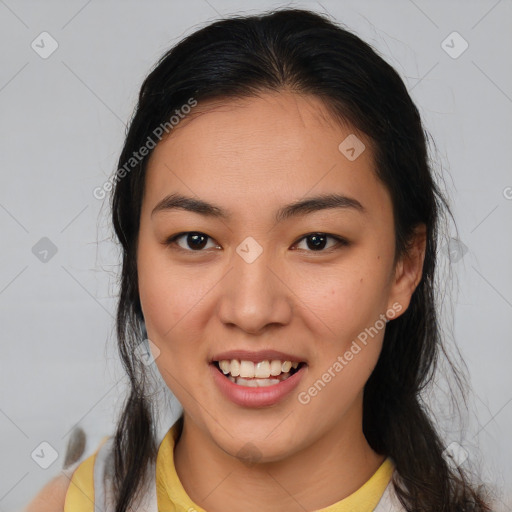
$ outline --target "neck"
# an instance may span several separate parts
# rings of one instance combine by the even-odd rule
[[[193,502],[210,512],[223,512],[228,509],[239,510],[243,503],[243,509],[248,512],[279,510],[315,510],[329,506],[347,497],[361,487],[377,470],[386,458],[372,450],[363,434],[361,423],[347,418],[312,444],[282,460],[264,463],[244,464],[224,451],[207,435],[190,420],[185,413],[182,432],[175,446],[174,454],[176,471],[185,490]]]

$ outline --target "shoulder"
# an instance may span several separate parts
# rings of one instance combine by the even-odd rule
[[[42,489],[22,512],[63,512],[74,511],[87,512],[94,510],[94,466],[98,449],[96,452],[85,459],[77,462],[63,471],[49,482]]]
[[[78,459],[71,463],[71,460],[67,459],[67,466],[57,476],[47,483],[23,511],[24,512],[66,512],[70,510],[74,511],[87,512],[94,509],[94,468],[97,455],[103,445],[107,442],[108,437],[104,437],[100,444],[92,455],[84,457],[84,452],[82,451]]]
[[[66,497],[71,480],[72,474],[68,471],[62,471],[61,473],[46,484],[43,488],[29,504],[24,510],[23,512],[64,512]]]

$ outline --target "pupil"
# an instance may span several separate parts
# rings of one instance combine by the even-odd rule
[[[189,234],[187,238],[187,242],[192,249],[202,249],[206,244],[206,236],[201,234],[192,233],[190,234]]]
[[[316,235],[310,235],[308,238],[308,247],[311,249],[320,249],[324,247],[325,245],[326,240],[326,236],[322,235],[314,234]],[[312,239],[313,243],[311,244],[309,243]]]

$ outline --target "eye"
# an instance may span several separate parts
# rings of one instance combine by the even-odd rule
[[[348,246],[349,242],[342,238],[338,236],[328,234],[319,232],[320,233],[312,233],[304,236],[298,241],[300,242],[306,239],[306,247],[311,250],[307,252],[327,252],[331,249],[343,246]],[[334,240],[336,242],[325,250],[324,250],[328,239]]]
[[[299,242],[306,241],[307,252],[327,252],[332,249],[343,246],[348,246],[349,242],[338,236],[328,234],[319,232],[320,233],[311,233],[304,236],[292,246],[295,247]],[[201,252],[207,245],[207,240],[212,238],[204,233],[191,231],[193,232],[183,232],[172,236],[166,240],[165,245],[172,246],[177,246],[178,249],[189,252]],[[332,239],[335,243],[325,250],[328,239]],[[184,239],[184,246],[179,243],[179,239]],[[220,248],[220,246],[214,244],[215,247]]]
[[[179,249],[190,252],[201,252],[206,245],[206,241],[211,237],[203,233],[199,232],[183,232],[185,233],[180,233],[169,238],[165,243],[167,245],[177,245]],[[186,236],[184,244],[186,245],[185,247],[179,244],[178,241]]]

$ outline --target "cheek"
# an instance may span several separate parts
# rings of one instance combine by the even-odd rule
[[[159,339],[163,341],[167,338],[172,338],[178,329],[182,329],[181,325],[187,322],[189,317],[194,316],[194,311],[201,307],[201,300],[207,292],[209,283],[204,280],[197,280],[184,268],[171,265],[169,257],[164,250],[147,246],[139,253],[138,264],[138,279],[140,300],[149,334],[149,325]]]
[[[338,267],[331,272],[326,273],[320,269],[316,273],[314,269],[308,272],[308,279],[303,284],[302,296],[306,305],[316,316],[322,320],[328,337],[346,340],[358,334],[364,328],[374,324],[381,313],[385,313],[385,309],[387,302],[387,288],[385,276],[382,266],[376,261],[373,265],[349,264]]]
[[[372,281],[362,274],[353,271],[348,278],[348,273],[343,279],[338,272],[338,280],[333,282],[320,294],[311,300],[316,301],[316,310],[323,320],[326,336],[318,335],[315,345],[315,363],[310,368],[310,376],[302,390],[302,398],[312,402],[325,417],[325,422],[330,420],[349,408],[364,387],[376,364],[380,355],[385,328],[385,323],[378,316],[386,311],[381,311],[385,302],[379,294],[382,293],[374,277]]]
[[[181,272],[172,267],[165,256],[165,251],[151,251],[146,247],[140,255],[138,262],[138,276],[140,300],[149,339],[157,346],[160,352],[155,362],[162,377],[169,388],[181,403],[190,405],[187,401],[187,395],[184,390],[192,384],[186,384],[191,375],[195,375],[197,371],[193,369],[191,353],[196,353],[194,340],[199,338],[193,330],[197,329],[197,324],[194,320],[194,314],[200,306],[201,295],[204,293],[201,288],[194,286],[194,282]]]

